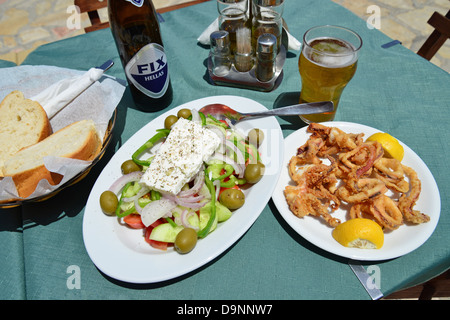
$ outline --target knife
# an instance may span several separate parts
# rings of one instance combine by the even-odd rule
[[[96,67],[97,69],[101,69],[105,72],[109,69],[114,65],[114,62],[112,60],[108,60],[105,62],[100,66]]]
[[[349,260],[348,264],[354,273],[365,289],[372,299],[373,300],[377,300],[383,297],[382,293],[376,285],[372,285],[372,281],[371,275],[369,275],[363,266],[357,261],[353,260]],[[369,287],[368,283],[371,283]]]

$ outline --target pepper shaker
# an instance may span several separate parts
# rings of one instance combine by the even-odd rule
[[[257,48],[256,59],[257,57],[255,74],[257,79],[262,82],[267,82],[273,79],[275,72],[276,65],[275,61],[277,54],[277,38],[272,34],[266,33],[258,37],[257,44]]]
[[[230,72],[231,66],[231,60],[230,43],[229,32],[222,30],[211,33],[210,38],[210,56],[213,66],[212,70],[215,76],[223,77]]]

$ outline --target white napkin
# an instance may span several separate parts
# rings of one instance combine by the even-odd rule
[[[79,95],[89,87],[102,76],[104,71],[102,69],[92,68],[83,74],[60,80],[38,94],[29,99],[39,102],[46,112],[49,119],[50,119]]]
[[[205,45],[209,45],[210,43],[210,34],[215,31],[219,30],[219,27],[218,18],[216,18],[202,33],[197,39],[201,44]],[[299,51],[301,47],[301,43],[294,37],[283,27],[283,28],[286,33],[288,37],[288,50]]]

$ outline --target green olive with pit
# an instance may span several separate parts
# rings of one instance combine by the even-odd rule
[[[188,253],[193,250],[196,245],[198,239],[197,234],[195,230],[191,228],[183,228],[177,235],[174,243],[174,247],[176,251],[182,254],[184,254]]]
[[[239,208],[243,206],[245,202],[245,197],[244,193],[240,190],[239,189],[235,189],[229,188],[231,189],[226,189],[220,193],[219,199],[220,203],[226,207],[231,210],[234,210]]]
[[[130,159],[131,160],[126,160],[126,161],[122,163],[121,168],[123,174],[129,174],[129,173],[142,170],[142,167],[137,164],[132,160]]]
[[[187,119],[192,115],[191,110],[186,108],[182,108],[184,109],[180,109],[177,114],[178,118],[182,118]]]
[[[170,115],[165,119],[164,123],[164,127],[167,129],[171,129],[172,126],[178,121],[178,117],[174,115]]]
[[[251,129],[248,134],[248,139],[249,143],[253,144],[254,146],[259,147],[262,143],[264,139],[264,133],[262,130],[255,128],[253,129]]]
[[[248,183],[253,184],[254,184],[260,181],[264,174],[265,166],[260,162],[255,163],[257,164],[253,163],[248,164],[245,170],[244,174],[244,178]]]
[[[102,209],[103,212],[108,215],[114,215],[116,211],[119,202],[117,197],[116,194],[111,191],[108,190],[103,192],[100,197],[100,205]]]

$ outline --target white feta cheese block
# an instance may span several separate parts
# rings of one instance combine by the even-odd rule
[[[179,193],[182,187],[194,177],[200,169],[204,161],[207,161],[218,147],[221,141],[217,134],[195,122],[180,118],[172,128],[166,140],[160,147],[150,165],[141,179],[141,183],[145,183],[149,187],[154,190],[175,195]]]

